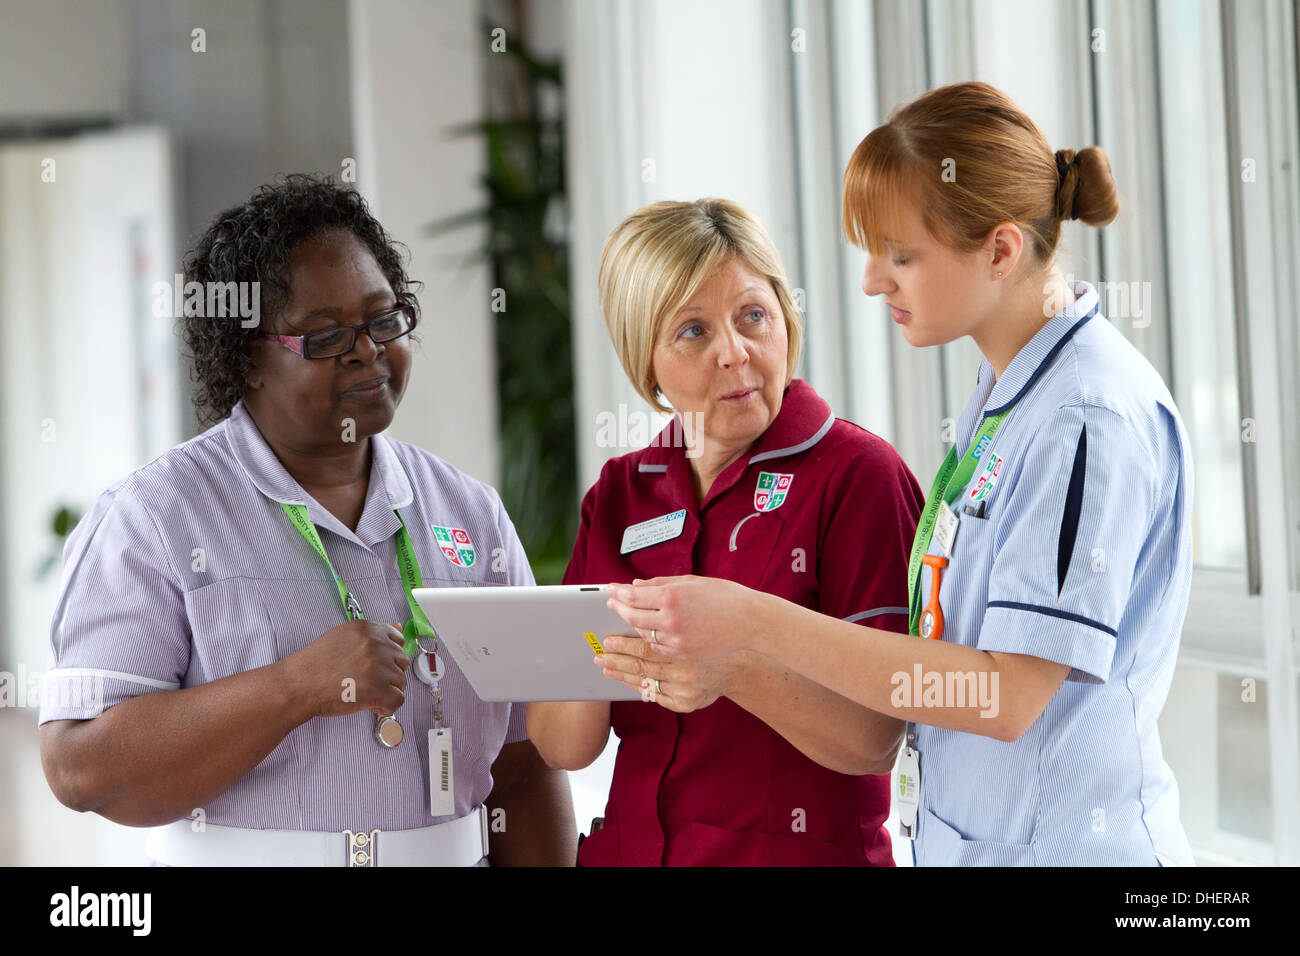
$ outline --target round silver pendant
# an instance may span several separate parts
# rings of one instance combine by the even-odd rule
[[[919,625],[919,637],[928,638],[933,630],[934,622],[934,614],[930,611],[925,611],[922,616]]]
[[[396,747],[401,743],[404,736],[403,728],[393,715],[377,717],[374,732],[376,740],[383,746],[390,749]]]

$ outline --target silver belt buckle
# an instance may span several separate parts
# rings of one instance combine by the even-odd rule
[[[381,830],[377,828],[368,833],[364,831],[354,833],[350,830],[341,831],[346,843],[347,867],[377,867],[378,840]]]

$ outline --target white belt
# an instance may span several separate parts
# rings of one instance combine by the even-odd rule
[[[197,832],[192,821],[186,818],[151,830],[145,849],[150,859],[171,866],[473,866],[488,854],[487,810],[481,805],[462,818],[436,825],[406,830],[312,831],[239,828],[206,824]]]

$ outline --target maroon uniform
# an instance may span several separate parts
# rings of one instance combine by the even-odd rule
[[[691,468],[674,419],[650,447],[609,461],[583,501],[580,526],[564,584],[607,583],[687,573],[723,578],[785,598],[829,615],[907,634],[907,561],[924,497],[910,470],[886,441],[837,417],[808,384],[796,379],[787,387],[778,416],[750,448],[718,476],[702,502],[697,502]],[[807,757],[756,716],[722,696],[708,707],[681,715],[652,702],[613,702],[611,724],[620,741],[603,828],[583,841],[579,855],[581,865],[893,865],[891,843],[883,824],[889,812],[889,774],[852,776],[826,769]],[[626,527],[684,510],[685,524],[677,537],[620,555]]]

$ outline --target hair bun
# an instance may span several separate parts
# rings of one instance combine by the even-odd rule
[[[1080,220],[1089,225],[1104,226],[1115,219],[1119,210],[1117,190],[1107,157],[1099,147],[1093,146],[1078,152],[1066,149],[1056,151],[1055,156],[1058,175],[1058,185],[1056,207],[1057,218],[1063,220]]]
[[[1058,178],[1056,205],[1057,218],[1063,220],[1072,220],[1076,218],[1075,210],[1078,188],[1078,173],[1074,162],[1076,154],[1074,150],[1064,149],[1056,151],[1055,156]]]

